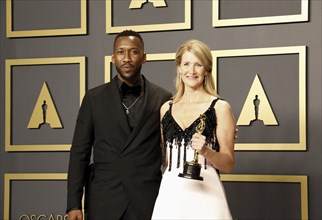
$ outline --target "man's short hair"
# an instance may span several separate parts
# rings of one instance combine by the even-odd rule
[[[115,38],[113,46],[113,48],[115,48],[115,44],[116,40],[120,37],[129,36],[133,36],[139,38],[139,39],[142,44],[144,50],[144,44],[143,39],[139,33],[135,31],[131,30],[125,30],[121,32],[115,37]]]

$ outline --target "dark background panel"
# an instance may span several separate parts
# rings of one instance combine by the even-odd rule
[[[253,219],[251,220],[266,219],[301,219],[301,198],[300,183],[276,183],[254,182],[224,182],[225,188],[232,214],[236,219],[240,220]]]
[[[67,181],[57,180],[43,180],[12,180],[10,188],[11,188],[11,205],[10,216],[12,220],[24,218],[21,219],[23,220],[28,218],[23,216],[27,215],[30,219],[32,215],[40,216],[44,219],[57,219],[57,215],[64,216],[66,207],[63,202],[67,193]],[[49,217],[52,215],[54,217]]]
[[[228,57],[218,59],[218,72],[217,76],[218,92],[223,98],[230,102],[234,111],[236,120],[237,121],[241,113],[244,104],[256,75],[257,74],[273,111],[278,124],[277,126],[266,126],[261,123],[248,126],[239,126],[240,137],[236,143],[299,143],[299,94],[299,54],[275,54],[277,55],[256,56]]]
[[[278,1],[256,0],[257,1],[249,0],[244,0],[240,1],[236,0],[219,0],[220,10],[220,18],[223,19],[247,18],[258,17],[272,16],[295,15],[301,13],[301,0],[292,0]]]
[[[31,144],[39,145],[44,144],[70,144],[74,129],[76,118],[75,112],[78,111],[80,104],[80,69],[78,64],[56,64],[54,65],[15,66],[12,69],[11,79],[12,81],[12,91],[11,95],[12,103],[12,120],[11,125],[12,141],[12,145]],[[63,128],[52,129],[50,126],[42,126],[38,129],[31,129],[27,128],[29,121],[31,117],[42,88],[44,82],[46,82],[62,124]]]
[[[55,29],[74,28],[80,28],[80,4],[81,0],[63,1],[42,0],[40,1],[30,1],[12,0],[12,12],[13,16],[12,18],[14,31],[37,30]]]

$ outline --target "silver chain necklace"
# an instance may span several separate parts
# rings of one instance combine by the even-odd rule
[[[123,107],[126,109],[126,114],[128,115],[129,114],[129,110],[134,106],[141,96],[142,95],[138,96],[134,102],[128,107],[123,103],[125,102],[122,102]]]

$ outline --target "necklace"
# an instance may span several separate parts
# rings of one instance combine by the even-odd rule
[[[128,115],[129,114],[129,110],[133,107],[141,96],[142,95],[138,96],[134,102],[128,107],[122,102],[123,107],[126,109],[126,114]]]

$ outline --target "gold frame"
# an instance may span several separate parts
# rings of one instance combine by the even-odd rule
[[[266,175],[244,174],[221,174],[221,180],[224,182],[259,182],[274,183],[272,182],[279,183],[300,183],[301,199],[301,216],[302,220],[307,219],[308,219],[308,178],[307,176],[289,175]]]
[[[67,181],[67,173],[6,173],[4,177],[4,218],[5,220],[9,220],[10,214],[10,196],[11,188],[10,190],[11,182],[12,181],[16,180],[18,181],[29,180],[33,180],[37,181],[42,180],[60,180]]]
[[[146,60],[147,62],[152,61],[159,61],[170,60],[174,60],[175,58],[175,53],[161,53],[159,54],[147,54],[146,56]],[[105,70],[104,81],[105,83],[110,82],[111,78],[111,56],[105,56]]]
[[[110,34],[115,33],[119,33],[124,30],[129,29],[134,30],[138,32],[159,31],[176,30],[180,30],[191,29],[191,0],[184,0],[185,4],[185,15],[184,22],[182,23],[169,23],[157,24],[141,25],[119,26],[112,26],[112,18],[113,14],[112,9],[112,1],[114,0],[105,0],[106,4],[106,33]]]
[[[309,3],[307,2],[310,0],[301,0],[301,14],[276,16],[267,16],[250,18],[246,18],[224,19],[220,19],[219,14],[220,14],[219,9],[220,0],[213,0],[212,4],[213,8],[213,22],[213,27],[237,26],[248,25],[268,24],[279,23],[301,22],[305,22],[308,21],[308,14],[309,12],[308,7]]]
[[[26,37],[47,36],[55,36],[76,35],[83,35],[87,34],[87,0],[80,0],[81,2],[81,9],[80,7],[81,12],[80,17],[81,20],[80,25],[82,25],[78,28],[73,28],[55,29],[33,30],[14,31],[13,29],[12,6],[12,1],[14,0],[6,0],[6,26],[7,38]]]
[[[260,151],[269,150],[289,150],[299,151],[298,150],[304,151],[307,149],[306,144],[306,46],[290,46],[288,47],[281,47],[263,48],[247,49],[225,50],[220,50],[212,52],[214,60],[213,63],[213,75],[215,78],[215,82],[217,85],[217,59],[223,57],[236,57],[249,56],[283,54],[299,54],[299,143],[235,143],[235,150],[256,150]]]
[[[80,79],[80,105],[85,94],[86,87],[85,66],[85,57],[57,57],[55,58],[41,58],[19,59],[7,59],[5,62],[5,77],[6,75],[5,84],[5,137],[5,151],[9,152],[12,151],[70,151],[70,144],[58,144],[36,145],[12,145],[11,142],[11,66],[28,65],[45,65],[68,64],[75,64],[75,63],[80,65],[80,73],[79,71]]]

